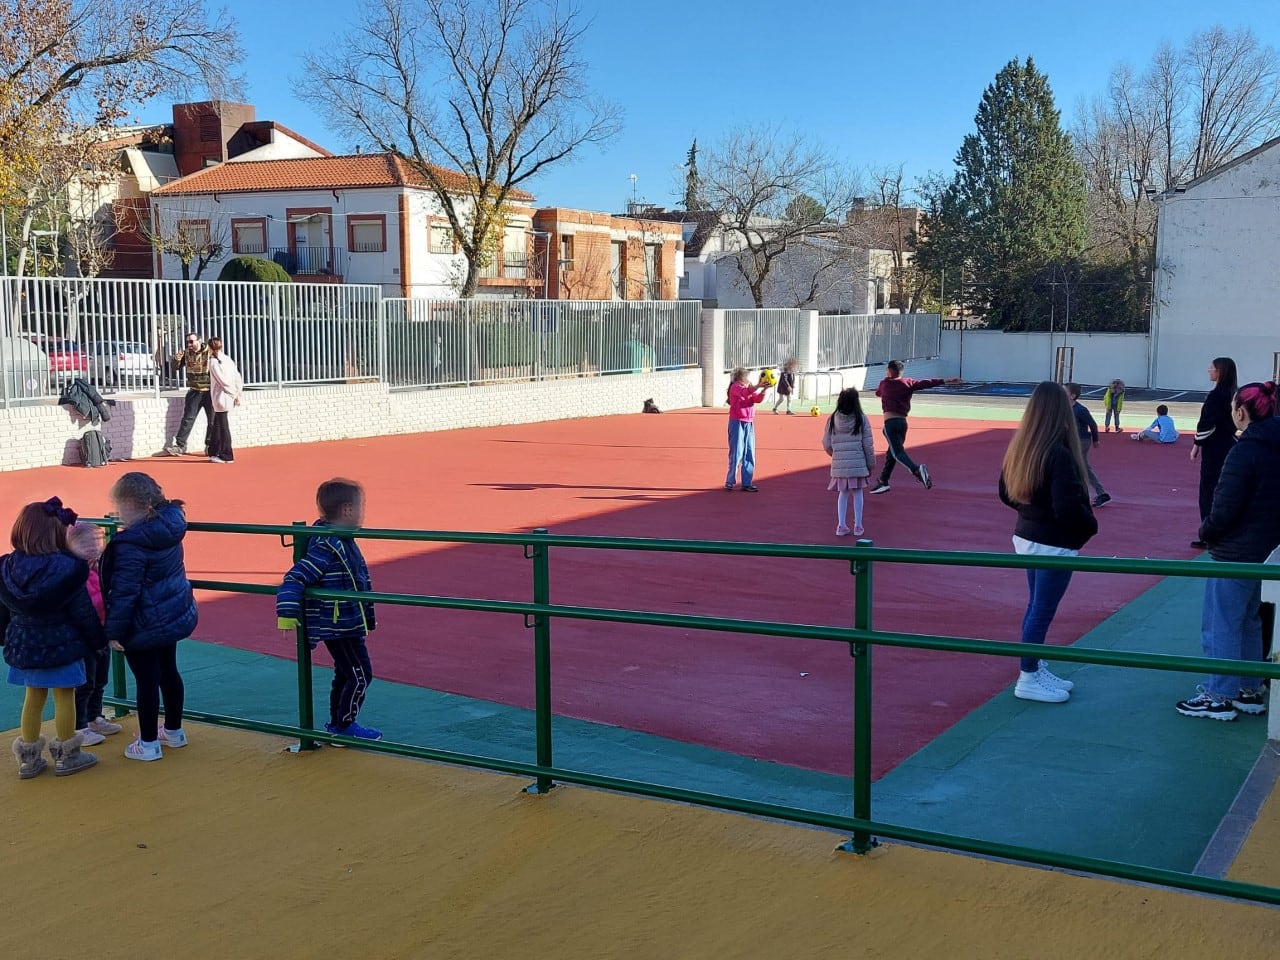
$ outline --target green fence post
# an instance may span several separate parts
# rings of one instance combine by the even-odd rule
[[[127,700],[127,682],[126,663],[123,653],[112,649],[110,654],[112,686],[113,697],[119,700]],[[105,536],[108,542],[117,530],[116,518],[112,515],[107,515],[106,519],[112,522],[105,526]],[[118,705],[113,708],[113,718],[118,719],[129,716],[130,709]]]
[[[871,754],[872,750],[872,646],[864,642],[851,643],[851,653],[854,659],[854,698],[853,816],[858,819],[870,820],[872,808]],[[854,624],[856,630],[872,630],[872,562],[864,557],[851,561],[851,571],[855,578],[855,601]],[[845,851],[864,855],[877,845],[876,839],[867,830],[855,830],[852,838],[839,848]],[[872,540],[858,540],[857,548],[872,547]]]
[[[314,712],[311,649],[307,639],[305,628],[305,617],[300,615],[296,631],[299,727],[305,730],[314,730]],[[309,541],[307,537],[301,537],[295,534],[293,540],[293,559],[296,564],[305,554]],[[293,753],[318,749],[319,743],[310,737],[302,736],[296,747],[290,749]],[[292,526],[305,528],[307,525],[305,521],[295,521]]]
[[[536,763],[541,767],[551,767],[553,762],[552,725],[550,618],[544,614],[535,614],[534,622]],[[533,561],[533,600],[535,604],[550,604],[549,585],[549,549],[546,544],[534,541],[530,556]],[[551,777],[539,775],[535,783],[526,788],[526,793],[545,794],[553,788]],[[547,535],[547,528],[537,528],[532,532],[536,535]]]

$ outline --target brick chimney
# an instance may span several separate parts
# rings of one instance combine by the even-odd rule
[[[244,124],[253,122],[256,118],[256,108],[251,105],[225,101],[207,101],[194,103],[175,104],[173,108],[174,146],[175,159],[180,175],[185,176],[228,159],[228,143]]]

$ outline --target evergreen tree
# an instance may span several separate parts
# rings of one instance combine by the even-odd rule
[[[686,179],[683,203],[684,209],[689,212],[695,212],[704,208],[700,197],[700,186],[697,162],[697,142],[695,137],[686,157]]]
[[[1084,249],[1087,233],[1085,184],[1068,135],[1063,131],[1047,79],[1028,58],[1024,65],[1015,58],[1002,69],[984,92],[975,120],[976,131],[965,138],[956,158],[957,170],[950,184],[926,196],[925,230],[919,254],[922,269],[963,279],[962,304],[985,316],[990,326],[1014,331],[1047,327],[1049,290],[1041,289],[1047,267],[1076,259]]]

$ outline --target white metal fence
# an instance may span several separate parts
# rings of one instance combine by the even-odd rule
[[[628,302],[385,299],[378,286],[0,277],[0,403],[55,397],[67,381],[82,376],[106,393],[164,390],[184,385],[173,361],[189,331],[221,338],[251,387],[377,379],[402,389],[698,367],[699,303],[662,301]]]
[[[907,360],[937,357],[941,349],[941,322],[939,314],[879,314],[875,315],[823,315],[818,318],[818,370],[885,363],[892,359]]]
[[[727,373],[737,367],[751,368],[780,366],[788,360],[798,356],[803,316],[799,309],[732,309],[724,311],[725,323],[723,368]]]

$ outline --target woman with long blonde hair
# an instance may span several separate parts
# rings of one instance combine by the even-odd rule
[[[1090,504],[1086,482],[1086,470],[1070,402],[1063,386],[1047,380],[1035,388],[1004,458],[999,485],[1000,499],[1019,513],[1012,541],[1019,555],[1050,556],[1076,556],[1098,529]],[[1021,642],[1043,644],[1053,618],[1072,578],[1069,570],[1028,569],[1029,601],[1022,625]],[[1014,694],[1021,699],[1050,703],[1067,702],[1073,683],[1051,673],[1044,659],[1023,656]]]

